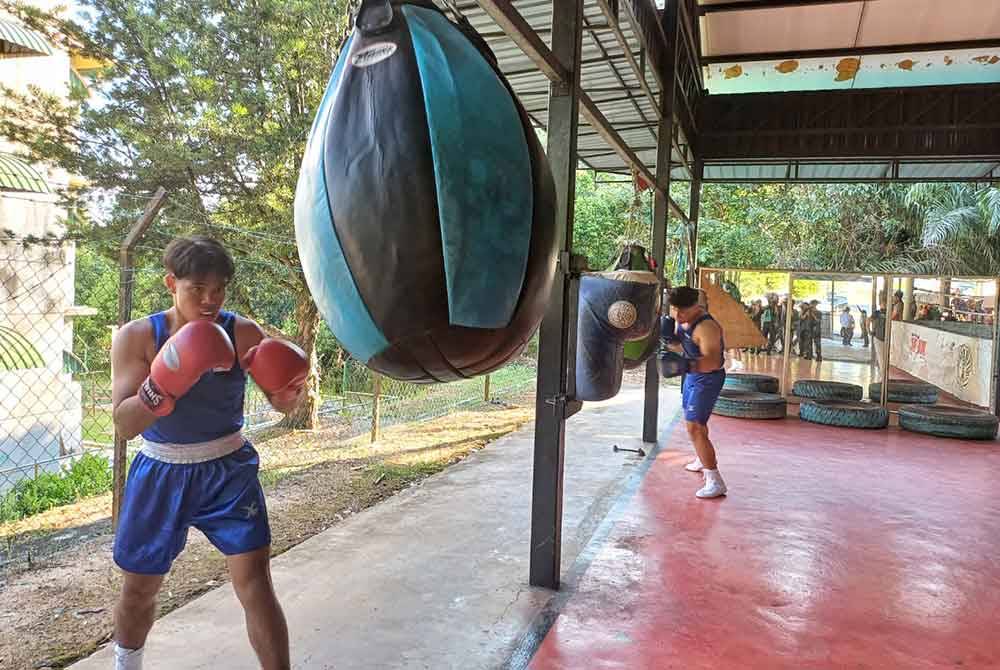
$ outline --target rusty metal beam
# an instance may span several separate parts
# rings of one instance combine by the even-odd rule
[[[989,39],[888,45],[857,47],[846,46],[841,48],[795,50],[755,53],[714,54],[709,56],[701,56],[700,60],[703,65],[790,60],[799,60],[811,58],[831,58],[856,56],[902,54],[975,49],[995,49],[1000,47],[1000,38]]]
[[[527,22],[517,11],[510,2],[499,0],[476,0],[479,4],[501,28],[512,39],[539,70],[554,84],[566,84],[569,79],[567,70],[560,64],[551,51]],[[579,101],[580,113],[594,129],[627,164],[633,167],[651,184],[657,183],[652,172],[638,157],[619,134],[590,97],[584,92],[580,90]]]

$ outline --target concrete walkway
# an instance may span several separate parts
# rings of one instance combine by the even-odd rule
[[[290,625],[293,668],[352,670],[423,668],[468,670],[505,667],[527,650],[524,641],[550,601],[566,595],[527,586],[532,463],[533,423],[435,476],[341,523],[274,559],[274,580]],[[564,488],[563,575],[571,575],[573,564],[623,492],[634,486],[641,460],[633,453],[612,453],[612,444],[632,448],[641,446],[642,389],[630,386],[609,402],[590,404],[568,422]],[[146,668],[242,670],[257,666],[245,634],[242,613],[231,588],[225,585],[158,620],[147,643]],[[660,434],[666,434],[680,404],[676,389],[661,389]],[[78,670],[106,670],[113,666],[109,647],[72,666]]]

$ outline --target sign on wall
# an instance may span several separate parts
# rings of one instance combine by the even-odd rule
[[[992,340],[956,334],[913,323],[894,322],[892,328],[891,365],[935,386],[959,399],[985,407],[990,406],[990,380],[992,353]]]

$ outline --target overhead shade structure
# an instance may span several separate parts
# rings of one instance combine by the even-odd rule
[[[0,153],[0,191],[12,191],[42,193],[52,193],[45,180],[37,171],[24,161],[10,154]]]
[[[44,56],[53,55],[53,48],[41,34],[8,20],[0,19],[0,58]]]
[[[45,367],[44,361],[38,351],[23,335],[8,327],[0,326],[0,372]]]

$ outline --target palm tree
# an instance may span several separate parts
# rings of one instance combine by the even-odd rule
[[[894,266],[889,269],[940,275],[969,275],[992,276],[1000,275],[1000,189],[990,186],[982,187],[971,184],[931,184],[915,184],[905,190],[902,202],[907,214],[920,223],[920,246],[886,262]]]

